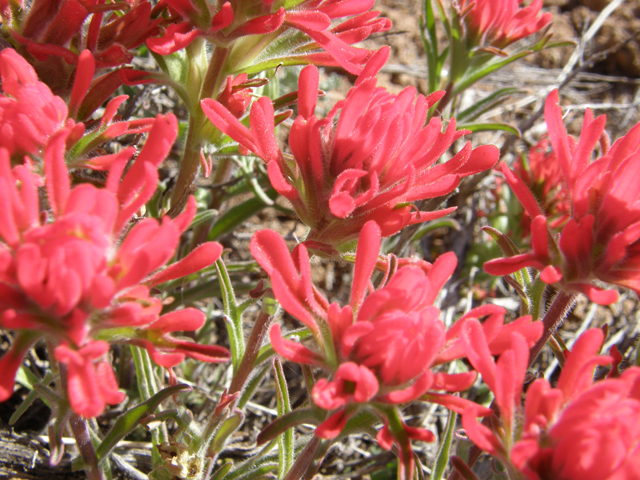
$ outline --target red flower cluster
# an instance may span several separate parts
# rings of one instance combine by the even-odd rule
[[[541,334],[540,323],[531,323],[531,317],[524,317],[504,326],[504,309],[493,306],[474,309],[447,331],[439,316],[440,312],[433,304],[441,288],[455,269],[456,261],[453,253],[442,255],[427,272],[418,266],[407,266],[398,270],[383,287],[375,290],[370,280],[378,259],[381,237],[380,229],[375,222],[368,222],[363,228],[356,255],[350,305],[342,307],[336,303],[329,303],[311,283],[308,253],[304,245],[300,245],[290,254],[282,237],[270,230],[258,231],[252,239],[250,247],[252,254],[269,275],[275,296],[285,310],[306,325],[314,336],[316,348],[282,338],[278,324],[271,328],[270,337],[273,347],[280,355],[294,362],[317,366],[331,373],[333,377],[320,379],[313,389],[312,396],[316,406],[335,412],[316,429],[316,435],[325,438],[334,438],[340,433],[348,419],[361,406],[375,408],[375,404],[403,404],[419,398],[441,404],[459,412],[471,407],[479,415],[489,412],[467,400],[434,391],[457,392],[469,388],[475,379],[475,372],[459,374],[433,373],[432,368],[466,355],[460,336],[464,324],[473,323],[485,332],[489,350],[496,354],[507,348],[511,332],[519,332],[527,337],[526,345],[531,346]],[[384,428],[380,444],[390,446],[387,436],[394,437],[398,444],[410,449],[401,439]],[[425,440],[418,432],[405,429],[408,435]],[[481,326],[477,319],[489,315]],[[405,463],[405,470],[410,472],[412,463]],[[411,458],[407,451],[403,451],[403,458]],[[386,423],[385,413],[377,412]]]
[[[130,220],[155,192],[158,179],[157,167],[168,153],[177,135],[177,121],[173,115],[157,117],[144,147],[127,173],[122,174],[133,152],[129,150],[122,152],[113,163],[105,190],[85,183],[71,189],[64,158],[66,143],[71,130],[63,128],[54,133],[43,148],[46,189],[50,212],[41,212],[38,185],[42,179],[22,164],[11,169],[9,151],[0,145],[0,326],[18,332],[11,348],[0,360],[0,402],[12,395],[15,374],[26,351],[37,340],[45,338],[54,346],[56,359],[67,366],[69,399],[73,410],[87,418],[101,414],[106,403],[118,403],[124,396],[118,392],[112,369],[105,357],[109,341],[137,344],[146,348],[157,363],[166,367],[178,364],[186,355],[206,361],[225,361],[230,356],[225,348],[214,346],[201,346],[171,337],[169,332],[197,329],[204,323],[204,313],[191,308],[161,316],[161,300],[150,297],[150,286],[195,272],[215,261],[220,255],[222,246],[214,242],[203,244],[179,262],[159,271],[174,255],[181,234],[189,225],[195,213],[195,200],[191,199],[184,213],[174,220],[147,219],[130,226]]]
[[[483,47],[493,47],[501,49],[544,28],[551,20],[551,13],[546,13],[538,18],[542,5],[542,0],[533,0],[529,6],[521,8],[522,0],[463,0],[460,4],[459,9],[469,32],[467,36],[473,44]]]
[[[298,45],[295,49],[286,53],[286,61],[295,58],[300,63],[313,63],[317,65],[340,65],[351,73],[358,74],[371,52],[362,48],[356,48],[351,45],[365,39],[372,33],[385,31],[391,28],[391,21],[377,17],[380,12],[370,11],[375,0],[308,0],[297,2],[293,8],[281,1],[257,2],[228,1],[215,11],[212,6],[187,0],[167,0],[170,10],[176,14],[173,18],[176,23],[170,24],[160,38],[148,39],[147,44],[151,50],[162,55],[173,53],[185,47],[199,37],[205,37],[214,44],[227,46],[240,37],[255,35],[268,35],[277,40],[272,51],[263,52],[266,59],[278,55],[278,44]],[[260,54],[264,46],[256,51],[257,43],[240,47],[241,53],[231,53],[242,64],[252,61]],[[301,33],[312,41],[292,37]],[[332,25],[333,20],[350,17],[336,25]]]
[[[467,411],[463,416],[463,425],[468,435],[478,446],[506,463],[509,469],[519,471],[530,480],[631,480],[637,478],[637,467],[640,461],[640,368],[632,367],[619,377],[593,383],[593,371],[596,366],[611,363],[611,357],[597,355],[604,338],[601,330],[593,329],[586,332],[578,339],[564,366],[556,387],[552,388],[546,380],[538,379],[529,387],[523,408],[520,399],[528,361],[528,353],[524,339],[518,334],[512,335],[512,348],[504,352],[496,364],[486,348],[483,333],[477,326],[470,324],[463,333],[469,359],[495,394],[495,400],[500,410],[500,428],[492,430],[476,421],[474,411]]]
[[[440,158],[466,131],[456,131],[456,122],[452,120],[443,133],[441,120],[434,118],[424,127],[428,111],[444,93],[439,91],[426,98],[416,93],[414,88],[408,88],[396,96],[377,86],[375,76],[388,57],[389,49],[383,48],[370,61],[345,100],[338,102],[325,119],[318,119],[314,114],[318,91],[318,69],[311,65],[301,72],[299,83],[299,114],[292,127],[289,140],[293,158],[280,152],[273,131],[273,107],[267,96],[260,99],[253,105],[250,116],[251,131],[238,121],[224,106],[214,100],[204,100],[201,107],[215,126],[266,161],[269,177],[274,188],[291,202],[300,218],[310,229],[305,244],[316,251],[334,255],[349,248],[349,243],[357,239],[364,224],[372,219],[379,225],[385,237],[396,233],[406,226],[440,217],[454,209],[431,212],[418,212],[410,202],[447,194],[457,187],[461,178],[488,169],[499,160],[496,146],[482,146],[472,150],[470,142],[449,161],[436,165]]]
[[[541,279],[547,283],[557,283],[566,291],[583,293],[596,303],[609,304],[618,300],[617,291],[603,290],[592,283],[596,280],[640,291],[640,189],[636,188],[636,173],[640,167],[640,123],[610,147],[604,131],[605,116],[594,118],[590,111],[586,112],[580,137],[577,141],[567,135],[558,101],[558,94],[555,90],[546,101],[545,114],[551,144],[563,176],[563,186],[570,205],[570,217],[559,233],[556,244],[554,231],[549,232],[546,217],[525,183],[503,165],[503,171],[509,184],[533,220],[531,226],[533,251],[512,257],[494,260],[485,264],[485,271],[495,275],[506,275],[528,266],[541,270]],[[591,157],[596,146],[601,140],[602,156],[591,162]]]
[[[153,13],[151,2],[141,1],[110,4],[94,0],[35,0],[29,3],[18,0],[0,0],[0,17],[18,51],[26,57],[33,59],[38,73],[55,92],[68,92],[78,61],[78,52],[87,49],[94,55],[98,69],[129,63],[133,57],[129,50],[138,47],[150,36],[157,35],[161,17]],[[11,13],[20,12],[19,16]]]

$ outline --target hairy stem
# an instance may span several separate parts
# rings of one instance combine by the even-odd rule
[[[575,302],[575,295],[560,291],[554,300],[551,306],[543,318],[543,324],[544,330],[542,336],[530,350],[529,359],[529,366],[531,366],[552,334],[562,322],[568,312]]]

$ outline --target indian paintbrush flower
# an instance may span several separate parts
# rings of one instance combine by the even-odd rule
[[[440,217],[451,212],[453,208],[432,212],[419,212],[411,202],[442,196],[454,190],[462,178],[485,170],[498,162],[498,149],[494,146],[482,146],[472,149],[469,142],[454,157],[443,163],[437,163],[454,142],[468,132],[456,130],[455,120],[451,120],[444,130],[441,119],[433,118],[424,126],[428,110],[444,93],[439,91],[426,97],[416,95],[415,88],[408,88],[395,95],[376,85],[376,74],[385,62],[390,51],[385,47],[371,59],[346,98],[335,105],[326,118],[319,119],[314,114],[318,93],[319,74],[315,66],[306,67],[300,74],[298,98],[299,114],[292,125],[289,142],[292,155],[284,154],[278,146],[273,131],[273,108],[269,99],[264,97],[255,102],[250,113],[251,130],[247,128],[216,100],[203,100],[202,108],[214,125],[266,162],[271,185],[290,201],[300,218],[309,228],[306,244],[316,252],[334,255],[348,250],[366,222],[372,220],[379,224],[384,237],[395,234],[406,226]]]
[[[205,361],[226,361],[230,355],[226,349],[211,345],[200,345],[170,336],[171,332],[198,329],[204,322],[204,314],[197,309],[187,308],[161,316],[162,301],[149,295],[151,286],[196,272],[219,258],[223,247],[215,242],[203,244],[180,261],[162,269],[173,257],[181,235],[195,215],[195,199],[190,200],[185,211],[173,220],[165,217],[161,222],[150,218],[130,225],[131,219],[156,191],[158,177],[157,168],[168,153],[177,135],[177,120],[173,115],[157,116],[144,147],[127,173],[121,175],[133,152],[128,148],[116,157],[104,190],[87,183],[71,188],[64,157],[69,128],[54,132],[44,147],[44,178],[50,212],[40,212],[38,186],[41,179],[22,164],[11,169],[9,151],[0,146],[0,326],[18,332],[12,347],[0,360],[0,402],[12,395],[14,378],[23,355],[36,340],[45,339],[53,347],[56,359],[67,366],[67,382],[70,405],[80,416],[93,417],[103,412],[106,403],[117,403],[123,399],[107,357],[110,343],[131,343],[146,348],[157,363],[167,367],[177,365],[186,355]]]
[[[604,132],[605,116],[593,118],[593,114],[587,109],[580,137],[578,141],[567,135],[558,101],[558,94],[555,90],[548,97],[545,108],[549,139],[555,155],[550,159],[557,161],[562,172],[564,191],[570,206],[570,219],[560,228],[554,229],[525,183],[503,164],[502,169],[509,184],[532,219],[531,229],[532,251],[511,257],[494,260],[485,264],[485,271],[495,275],[506,275],[525,267],[532,267],[541,271],[540,278],[546,283],[555,284],[569,293],[583,293],[596,303],[609,304],[617,301],[618,295],[615,290],[605,290],[594,283],[599,281],[628,288],[640,293],[640,212],[638,208],[640,192],[635,183],[636,173],[640,167],[640,125],[636,125],[623,137],[610,146]],[[599,142],[602,146],[602,156],[592,160],[593,152]]]
[[[542,6],[542,0],[533,0],[529,6],[522,7],[523,0],[462,0],[458,8],[467,29],[467,37],[471,45],[483,47],[493,47],[500,50],[521,39],[530,36],[548,25],[551,20],[551,13],[545,13],[538,17]]]
[[[497,354],[507,347],[511,332],[520,332],[528,338],[524,343],[531,346],[540,335],[540,322],[531,323],[531,317],[524,317],[504,326],[504,309],[494,306],[475,308],[447,331],[434,302],[442,287],[454,270],[457,262],[454,253],[443,254],[427,272],[418,266],[403,266],[376,290],[370,279],[377,263],[382,232],[375,222],[366,222],[361,234],[356,256],[350,304],[345,306],[328,302],[311,283],[308,252],[302,243],[290,254],[282,237],[270,230],[259,231],[253,237],[250,246],[252,254],[270,276],[274,294],[284,309],[309,329],[315,341],[302,344],[283,338],[279,325],[274,325],[269,334],[275,351],[288,360],[322,368],[331,376],[317,380],[312,392],[313,403],[332,414],[316,428],[316,435],[325,438],[334,438],[340,433],[349,418],[360,408],[371,408],[386,422],[397,423],[388,411],[375,405],[385,405],[389,408],[418,399],[442,404],[458,412],[474,407],[479,415],[489,412],[466,400],[436,391],[457,392],[469,388],[475,380],[475,372],[452,374],[431,371],[437,366],[465,356],[460,337],[463,325],[472,321],[487,333],[488,349]],[[412,463],[410,450],[403,450],[403,471],[410,476]],[[394,435],[401,445],[406,445],[396,430]],[[489,315],[488,319],[480,326],[478,319]]]
[[[611,357],[597,354],[605,337],[600,329],[592,329],[582,334],[568,354],[556,387],[552,388],[546,379],[537,379],[529,386],[523,406],[521,397],[528,361],[528,351],[524,339],[517,333],[513,334],[511,348],[505,351],[496,363],[486,349],[483,334],[477,325],[464,326],[463,336],[471,363],[476,368],[495,395],[495,400],[500,412],[500,421],[493,424],[498,428],[490,428],[477,422],[473,411],[464,412],[463,425],[469,438],[481,448],[504,462],[515,479],[520,471],[528,480],[614,480],[629,480],[637,478],[637,467],[640,457],[640,369],[632,366],[619,377],[593,382],[594,367],[611,363]]]

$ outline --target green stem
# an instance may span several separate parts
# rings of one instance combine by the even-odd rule
[[[229,49],[216,47],[210,60],[206,75],[201,86],[197,103],[194,107],[194,113],[190,120],[184,151],[179,174],[171,199],[171,209],[177,215],[183,208],[188,198],[195,190],[195,183],[200,163],[200,152],[205,140],[203,133],[203,128],[208,120],[199,104],[202,99],[211,98],[217,93],[226,75],[225,63]]]

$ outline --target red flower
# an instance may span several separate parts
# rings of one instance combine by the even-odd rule
[[[270,337],[273,347],[280,355],[294,362],[318,366],[332,374],[331,378],[318,380],[312,392],[312,397],[318,406],[334,413],[316,429],[316,435],[326,438],[338,436],[348,419],[357,409],[368,405],[384,418],[386,414],[376,410],[375,404],[403,404],[419,398],[444,405],[460,413],[468,407],[475,408],[479,416],[489,411],[463,399],[434,391],[456,392],[468,389],[475,379],[475,372],[459,374],[433,373],[431,368],[466,355],[460,336],[462,326],[489,314],[488,319],[479,327],[485,331],[489,350],[497,354],[508,348],[508,339],[513,331],[526,336],[525,345],[531,346],[541,334],[540,322],[532,324],[529,316],[504,326],[504,309],[493,306],[473,310],[446,332],[438,310],[433,304],[441,288],[455,269],[456,263],[455,255],[451,253],[441,256],[427,272],[418,266],[406,266],[397,271],[383,287],[374,290],[370,278],[378,262],[381,234],[376,222],[367,222],[362,230],[356,255],[350,305],[342,307],[336,303],[329,303],[312,284],[308,253],[304,245],[300,245],[290,254],[282,237],[270,230],[259,231],[253,237],[250,246],[252,254],[269,275],[275,296],[285,310],[306,325],[313,335],[315,346],[309,343],[302,344],[281,337],[279,325],[272,327]]]
[[[177,330],[198,329],[204,321],[204,314],[188,308],[159,318],[162,301],[149,297],[149,286],[193,273],[214,262],[220,255],[222,246],[212,242],[199,247],[181,261],[163,270],[159,270],[174,256],[182,232],[188,227],[195,213],[195,200],[191,199],[185,211],[174,220],[147,219],[130,226],[131,217],[155,194],[158,178],[157,167],[169,152],[177,134],[177,120],[171,115],[157,117],[148,139],[133,165],[121,179],[123,171],[134,150],[128,148],[118,155],[112,167],[105,190],[85,183],[71,189],[64,158],[65,146],[69,131],[63,128],[54,134],[44,148],[44,167],[48,199],[51,211],[49,223],[39,208],[38,177],[21,164],[11,169],[7,149],[0,148],[0,317],[1,327],[19,331],[19,339],[0,361],[7,368],[0,394],[0,402],[11,395],[13,379],[21,357],[35,339],[46,337],[56,348],[58,360],[68,365],[68,384],[73,408],[80,414],[91,417],[101,412],[106,404],[120,398],[109,366],[102,359],[107,350],[107,343],[94,341],[96,337],[117,342],[142,343],[162,365],[174,365],[186,355],[209,361],[223,361],[229,358],[227,350],[216,346],[196,346],[189,342],[172,338],[169,333]],[[173,354],[171,362],[163,358],[160,352]]]
[[[99,83],[90,89],[95,69],[95,61],[91,53],[85,49],[79,56],[79,71],[75,78],[69,102],[69,109],[61,97],[55,96],[47,86],[39,80],[33,67],[13,49],[8,48],[0,52],[0,71],[3,93],[0,97],[0,147],[6,149],[15,164],[41,159],[44,148],[50,137],[60,130],[67,129],[66,146],[71,147],[85,135],[85,124],[75,122],[79,118],[86,118],[103,103],[118,85],[104,86]],[[102,117],[84,138],[84,148],[68,161],[71,168],[86,166],[99,170],[107,169],[117,159],[118,155],[110,155],[86,157],[95,147],[117,136],[148,131],[154,123],[153,119],[118,121],[115,115],[120,105],[126,100],[127,96],[119,96],[109,101]],[[37,165],[35,171],[41,174],[41,165]]]
[[[0,145],[8,150],[9,154],[20,156],[39,153],[41,149],[52,134],[65,125],[67,119],[68,109],[63,99],[52,94],[51,90],[43,83],[39,81],[35,71],[15,50],[8,48],[0,52],[0,75],[2,79],[3,94],[0,98]]]
[[[20,15],[12,16],[12,8],[3,8],[4,2],[0,2],[0,15],[10,34],[12,42],[20,53],[32,61],[40,76],[56,93],[65,94],[69,92],[70,84],[78,62],[78,51],[84,48],[88,50],[94,55],[99,69],[121,65],[132,61],[133,55],[129,50],[138,47],[149,37],[158,34],[158,26],[162,20],[161,16],[152,15],[152,5],[149,1],[129,2],[121,2],[114,5],[88,0],[36,0],[30,2],[12,1],[14,11],[20,11]]]
[[[524,0],[462,0],[459,9],[469,32],[468,37],[474,45],[489,46],[501,49],[544,28],[551,20],[551,13],[546,13],[538,18],[542,5],[542,0],[533,0],[528,7],[520,7]]]
[[[605,120],[604,115],[594,119],[590,111],[586,112],[581,135],[578,142],[568,136],[563,124],[556,90],[546,100],[545,113],[551,143],[562,172],[565,190],[571,208],[570,218],[558,234],[556,244],[554,231],[549,232],[546,217],[526,185],[506,167],[502,168],[508,182],[533,220],[532,225],[532,252],[485,263],[485,269],[489,274],[500,275],[509,274],[528,265],[541,271],[541,279],[547,283],[557,283],[566,291],[583,293],[596,303],[607,304],[615,302],[619,295],[613,290],[604,290],[592,283],[596,280],[633,289],[640,293],[640,211],[638,207],[640,192],[635,183],[636,173],[640,165],[640,123],[609,148],[607,140],[602,142],[603,156],[590,162],[594,149],[603,136]]]
[[[125,394],[119,391],[115,375],[111,366],[103,357],[107,354],[109,347],[108,343],[103,341],[95,341],[88,343],[78,350],[71,349],[65,344],[59,345],[55,351],[56,359],[67,366],[69,400],[74,411],[83,416],[89,418],[100,415],[104,410],[106,404],[118,404],[124,400]]]
[[[569,218],[570,207],[567,192],[563,187],[562,171],[551,146],[548,138],[543,138],[529,150],[528,161],[521,159],[514,165],[514,172],[527,186],[538,200],[542,210],[550,221],[551,228],[562,227]],[[531,217],[525,212],[522,218],[523,236],[529,236],[530,232]]]
[[[302,221],[310,227],[306,243],[316,251],[335,254],[357,238],[364,224],[372,219],[379,224],[384,237],[390,236],[408,225],[440,217],[454,209],[432,212],[418,212],[410,203],[414,201],[441,196],[454,190],[462,177],[477,173],[491,167],[498,159],[498,149],[493,146],[482,146],[472,150],[470,143],[446,163],[435,165],[452,143],[467,132],[456,130],[455,120],[451,121],[443,134],[441,121],[435,117],[424,127],[428,109],[443,95],[440,91],[426,98],[415,94],[415,88],[408,88],[396,96],[377,86],[374,76],[386,60],[389,50],[385,48],[373,57],[345,100],[337,103],[326,119],[316,119],[314,112],[318,91],[318,69],[312,66],[306,67],[301,73],[299,85],[299,115],[292,127],[289,140],[293,158],[282,154],[273,133],[273,110],[270,99],[263,97],[252,106],[250,131],[219,103],[213,100],[203,100],[203,110],[215,126],[266,161],[270,180],[275,189],[291,202]]]
[[[552,388],[545,379],[538,379],[528,388],[524,408],[519,400],[527,367],[526,351],[516,333],[513,339],[513,347],[502,354],[497,364],[485,350],[482,334],[478,328],[471,325],[463,334],[469,350],[469,360],[478,370],[494,393],[500,412],[500,428],[491,430],[475,421],[475,412],[464,412],[463,425],[470,438],[481,448],[496,456],[532,480],[560,479],[565,480],[630,479],[637,478],[637,466],[640,459],[640,369],[632,366],[621,377],[593,383],[594,366],[611,363],[611,357],[597,355],[604,338],[601,330],[593,329],[586,332],[579,338],[567,359],[556,388]]]

